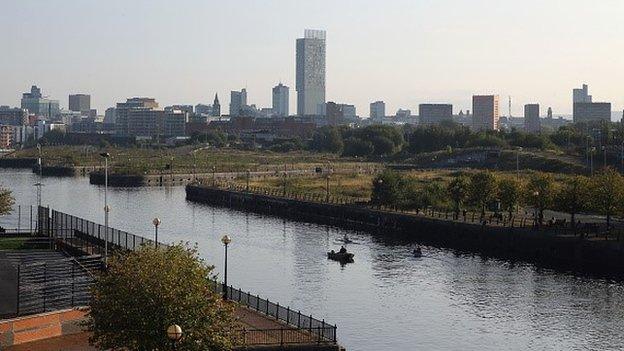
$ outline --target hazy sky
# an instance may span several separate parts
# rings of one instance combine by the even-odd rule
[[[20,94],[35,83],[66,108],[68,93],[87,93],[92,95],[92,105],[101,111],[130,96],[152,96],[161,104],[211,102],[215,92],[219,93],[223,112],[228,110],[230,90],[248,87],[248,102],[262,107],[271,105],[271,88],[280,81],[291,87],[290,112],[295,112],[295,39],[301,37],[305,28],[327,29],[327,100],[355,104],[359,115],[368,117],[370,101],[385,100],[387,114],[392,114],[399,108],[409,108],[416,114],[418,103],[445,102],[454,104],[454,111],[470,109],[472,93],[495,93],[501,96],[501,112],[507,114],[507,95],[513,96],[513,115],[521,115],[524,103],[539,102],[544,114],[547,106],[552,106],[555,113],[571,113],[571,89],[586,81],[595,101],[610,101],[615,111],[624,107],[624,0],[496,0],[306,0],[149,1],[115,0],[0,0],[0,104],[19,105]]]

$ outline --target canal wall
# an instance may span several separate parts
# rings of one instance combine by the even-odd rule
[[[0,158],[0,168],[30,168],[34,167],[37,163],[37,159],[35,158]]]
[[[413,242],[477,253],[487,256],[516,260],[521,260],[566,270],[585,271],[591,273],[624,276],[624,247],[623,242],[587,240],[571,236],[561,236],[545,231],[537,231],[524,227],[483,226],[483,225],[373,209],[362,205],[328,204],[291,199],[191,185],[187,185],[186,192],[187,200],[278,216],[286,218],[336,226],[352,229],[369,231],[380,239],[391,244],[402,244]]]

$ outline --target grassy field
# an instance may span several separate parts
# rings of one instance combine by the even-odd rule
[[[24,249],[26,241],[30,239],[28,238],[17,237],[13,238],[0,238],[0,250],[13,250]]]
[[[330,164],[334,168],[353,168],[372,165],[352,159],[339,157],[333,154],[324,154],[305,152],[278,153],[267,151],[247,151],[235,149],[194,148],[190,146],[162,149],[122,148],[112,148],[102,149],[91,146],[49,146],[42,149],[44,165],[89,166],[101,166],[105,163],[99,153],[104,152],[109,152],[111,156],[109,162],[112,172],[124,174],[134,174],[157,173],[172,168],[175,173],[192,172],[212,172],[213,166],[217,172],[224,171],[264,170],[273,169],[277,166],[281,169],[290,169],[307,168],[316,166],[325,167]],[[11,157],[37,157],[38,153],[36,149],[26,149],[14,153]]]

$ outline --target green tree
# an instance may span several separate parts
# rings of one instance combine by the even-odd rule
[[[485,209],[496,197],[498,192],[497,181],[496,177],[490,172],[486,171],[475,173],[470,176],[469,191],[468,196],[471,203],[481,209],[481,219],[485,218]]]
[[[518,205],[521,198],[521,183],[515,179],[511,178],[502,178],[499,183],[499,196],[501,204],[503,210],[508,212],[510,218],[511,218],[514,208]]]
[[[2,188],[0,188],[0,215],[8,214],[12,211],[12,207],[14,204],[14,199],[10,190]]]
[[[181,350],[230,350],[237,340],[235,330],[238,326],[233,314],[233,306],[223,301],[220,295],[215,292],[210,280],[213,267],[205,265],[198,257],[196,250],[182,245],[157,248],[146,246],[137,251],[110,259],[109,269],[99,277],[94,286],[88,329],[94,333],[90,341],[100,349],[159,350],[169,350],[170,346],[165,330],[170,324],[177,324],[182,327],[184,335],[179,344]]]
[[[457,219],[463,203],[466,199],[468,195],[469,187],[469,182],[465,176],[460,175],[456,177],[448,184],[447,188],[447,192],[454,205],[454,210],[455,218]]]
[[[607,226],[610,226],[610,222],[611,216],[622,211],[624,207],[624,178],[616,171],[612,168],[609,167],[602,170],[591,179],[591,205],[594,210],[599,213],[606,216],[606,220]]]
[[[555,198],[556,200],[556,208],[569,214],[570,214],[571,227],[575,229],[575,215],[580,212],[588,209],[590,185],[588,178],[583,176],[575,176],[565,180],[562,187],[558,190]]]
[[[337,127],[330,126],[326,126],[321,128],[317,129],[313,136],[312,140],[310,144],[311,149],[322,152],[340,153],[344,146],[342,135]]]
[[[344,147],[343,156],[358,156],[362,157],[363,156],[367,156],[373,153],[374,149],[373,145],[370,141],[354,137],[350,137],[345,140]]]
[[[543,214],[544,210],[552,206],[555,194],[554,180],[551,174],[543,173],[535,173],[530,176],[525,193],[528,205],[532,206],[538,213],[537,223],[541,225],[543,222]]]
[[[373,180],[373,188],[371,198],[372,204],[379,205],[397,207],[401,207],[405,198],[406,188],[406,181],[399,173],[387,170]]]

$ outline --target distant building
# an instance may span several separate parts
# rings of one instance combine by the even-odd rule
[[[499,130],[499,95],[474,95],[472,101],[472,128],[477,131],[490,130]]]
[[[145,110],[158,109],[158,104],[154,98],[138,97],[130,98],[124,103],[116,103],[115,115],[116,119],[115,126],[115,131],[117,135],[125,136],[134,135],[130,133],[128,114],[129,116],[129,111],[139,109]]]
[[[212,112],[209,114],[212,116],[221,116],[221,111],[220,104],[217,93],[215,93],[215,96],[212,107]]]
[[[68,106],[70,111],[74,111],[81,112],[86,115],[90,113],[91,107],[91,99],[90,95],[84,94],[73,94],[69,96],[69,102]]]
[[[111,107],[106,109],[103,123],[105,124],[114,125],[116,121],[115,108]]]
[[[372,122],[381,124],[383,122],[383,118],[385,118],[385,103],[382,101],[377,101],[370,104],[370,118]]]
[[[289,115],[289,87],[280,83],[272,89],[272,112],[274,116],[285,117]]]
[[[199,104],[195,105],[195,113],[199,115],[202,115],[211,116],[213,112],[213,105],[212,105]]]
[[[548,119],[552,119],[553,117],[553,112],[551,107],[548,107],[547,113],[547,117]]]
[[[193,114],[194,112],[194,107],[191,105],[172,105],[164,108],[165,111],[181,111],[186,113],[189,115]]]
[[[0,149],[8,149],[12,147],[13,145],[14,130],[12,129],[15,127],[8,125],[0,125]]]
[[[577,102],[573,104],[573,119],[574,123],[582,122],[603,121],[611,121],[611,103],[603,102]]]
[[[244,88],[239,91],[231,91],[231,98],[230,102],[229,111],[230,116],[237,116],[241,115],[241,111],[247,106],[247,92]]]
[[[302,116],[317,115],[321,112],[325,105],[326,73],[326,32],[321,30],[305,30],[304,37],[296,40],[296,80],[297,102],[297,115]]]
[[[400,119],[406,119],[412,117],[411,110],[407,109],[398,109],[395,115],[395,118]]]
[[[42,96],[41,89],[34,85],[32,85],[30,93],[23,93],[21,101],[21,108],[26,109],[32,114],[37,116],[41,116],[47,119],[52,119],[57,117],[60,111],[59,104],[59,100],[51,100]]]
[[[540,112],[540,108],[539,104],[526,104],[524,107],[524,128],[526,132],[531,133],[540,133],[541,131]]]
[[[26,109],[18,108],[11,108],[7,106],[0,106],[0,125],[6,125],[19,126],[28,124],[28,112]]]
[[[450,104],[419,104],[419,118],[421,124],[429,125],[438,124],[444,121],[453,121],[453,106]]]
[[[348,120],[353,120],[357,118],[356,108],[354,105],[348,104],[339,104],[340,108],[342,112],[343,117]]]
[[[341,124],[344,118],[343,110],[339,104],[330,101],[326,103],[326,114],[327,124],[332,125],[336,125]]]
[[[588,94],[588,86],[585,84],[583,84],[581,89],[573,89],[573,103],[591,103],[592,101],[592,96]]]

